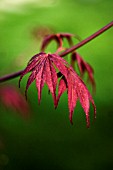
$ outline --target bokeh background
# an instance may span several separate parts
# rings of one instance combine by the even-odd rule
[[[41,103],[40,107],[38,104],[37,95],[37,91],[34,83],[30,86],[28,93],[28,102],[30,103],[31,111],[30,110],[31,115],[29,119],[25,119],[11,109],[5,108],[1,102],[0,107],[0,169],[3,170],[54,170],[58,169],[67,170],[94,170],[113,169],[113,37],[113,28],[110,29],[91,42],[77,50],[93,67],[95,71],[96,91],[94,98],[97,108],[97,117],[95,121],[93,121],[93,110],[91,105],[90,113],[91,125],[89,129],[86,128],[85,115],[78,101],[73,118],[74,126],[71,125],[68,118],[68,112],[67,97],[66,92],[61,98],[58,108],[54,110],[52,98],[48,93],[46,85],[43,90]],[[40,30],[55,32],[68,32],[77,34],[83,39],[87,37],[108,23],[113,20],[113,0],[22,0],[0,0],[0,76],[20,70],[24,68],[31,57],[38,52],[41,44]],[[18,88],[18,77],[2,84],[0,88],[4,85],[13,84]],[[24,94],[25,87],[28,75],[26,76],[21,83],[21,92]],[[53,51],[52,45],[49,50]],[[91,90],[90,86],[87,87]]]

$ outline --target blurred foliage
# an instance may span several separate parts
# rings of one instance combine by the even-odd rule
[[[112,105],[113,101],[113,65],[113,43],[112,38],[113,32],[113,28],[112,28],[77,51],[83,56],[86,61],[92,65],[95,71],[95,77],[97,89],[94,98],[97,108],[97,118],[93,123],[92,106],[90,111],[91,119],[91,125],[90,129],[86,129],[85,115],[79,103],[77,105],[73,118],[74,126],[70,125],[68,118],[67,96],[65,92],[61,99],[58,107],[55,111],[51,95],[48,95],[48,91],[46,85],[43,91],[41,104],[38,106],[37,93],[35,83],[32,84],[28,92],[28,99],[31,104],[32,110],[32,117],[28,120],[24,120],[17,115],[12,114],[12,111],[7,109],[0,105],[0,144],[3,143],[4,147],[0,147],[0,168],[4,170],[10,170],[14,169],[19,170],[29,170],[33,169],[48,170],[58,169],[67,170],[83,170],[87,169],[94,170],[113,169],[113,163],[113,109]],[[0,14],[0,75],[2,75],[23,69],[30,58],[35,54],[39,52],[41,41],[41,39],[35,39],[32,35],[32,30],[37,27],[47,27],[56,32],[66,32],[78,34],[83,39],[96,31],[108,23],[113,19],[113,0],[99,0],[60,0],[56,1],[48,0],[47,2],[43,0],[42,3],[33,4],[27,3],[22,6],[16,6],[11,9],[11,5],[5,10],[1,9]],[[24,93],[27,77],[22,81],[21,90]],[[9,81],[18,87],[18,78]]]

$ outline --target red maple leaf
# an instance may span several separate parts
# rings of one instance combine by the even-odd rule
[[[19,85],[24,75],[31,71],[33,71],[32,72],[28,79],[26,87],[26,94],[27,96],[27,91],[29,87],[34,80],[36,80],[36,85],[38,92],[38,100],[40,104],[42,89],[45,83],[47,84],[50,91],[53,97],[55,107],[57,107],[60,97],[67,88],[68,96],[68,105],[70,114],[69,115],[71,123],[72,123],[72,117],[77,100],[79,99],[82,106],[84,110],[86,115],[87,125],[89,128],[89,102],[90,100],[94,107],[94,112],[96,115],[96,108],[93,100],[88,90],[83,82],[76,73],[73,69],[74,68],[70,67],[66,61],[58,55],[56,54],[47,54],[43,52],[40,53],[32,57],[27,66],[20,77],[19,83]],[[58,81],[58,77],[59,78],[61,77],[58,88],[58,95],[56,98],[56,89]]]
[[[0,88],[0,100],[5,107],[10,108],[15,111],[19,113],[20,114],[25,118],[29,117],[29,106],[24,97],[16,88],[17,87],[6,85],[8,86],[4,86]]]
[[[41,51],[45,51],[45,49],[49,43],[53,40],[55,40],[57,43],[58,47],[57,52],[58,52],[64,49],[63,46],[63,39],[66,38],[70,46],[73,44],[72,41],[72,37],[76,36],[74,34],[66,33],[60,33],[58,34],[53,34],[45,36],[45,37],[42,43],[41,47]]]
[[[77,100],[79,99],[83,109],[86,115],[86,119],[87,125],[88,128],[90,124],[89,115],[89,106],[90,108],[89,102],[91,102],[94,108],[94,117],[96,117],[96,108],[93,100],[92,97],[84,83],[79,77],[73,69],[72,67],[68,68],[67,69],[67,76],[64,77],[64,75],[61,79],[59,83],[58,92],[57,101],[57,105],[59,100],[59,99],[61,95],[62,95],[65,90],[67,90],[68,94],[68,105],[70,114],[69,115],[70,122],[72,123],[72,118],[74,110],[74,109],[76,106]]]
[[[88,80],[92,85],[94,92],[95,90],[95,85],[96,87],[94,77],[94,71],[90,64],[89,64],[83,60],[83,59],[77,52],[73,52],[71,56],[71,64],[73,68],[75,64],[75,62],[77,62],[80,73],[83,78],[84,73],[87,72],[88,74]]]
[[[45,82],[47,84],[50,91],[53,97],[55,107],[56,105],[56,92],[57,80],[58,78],[57,73],[55,67],[57,67],[61,73],[63,68],[64,73],[66,69],[65,65],[68,64],[66,61],[57,55],[55,54],[47,54],[43,52],[32,57],[32,58],[29,62],[27,66],[23,72],[20,78],[19,83],[20,85],[20,82],[24,75],[31,71],[33,71],[32,72],[28,79],[26,87],[26,97],[27,95],[27,91],[31,83],[36,79],[36,86],[38,90],[38,100],[40,104],[41,96],[41,92],[44,85]]]

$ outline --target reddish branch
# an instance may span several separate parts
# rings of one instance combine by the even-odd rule
[[[72,52],[77,49],[88,43],[88,42],[92,40],[103,33],[104,32],[113,26],[113,21],[111,22],[96,32],[90,36],[79,43],[77,45],[73,46],[70,48],[61,53],[60,56],[62,57],[66,55],[71,52]],[[17,77],[21,75],[23,71],[22,69],[21,71],[19,71],[15,73],[4,76],[0,78],[0,83],[6,81]]]
[[[68,54],[69,53],[74,51],[75,50],[76,50],[86,44],[90,41],[92,40],[103,33],[104,32],[113,26],[113,21],[111,22],[96,32],[90,36],[79,43],[77,45],[73,46],[70,48],[61,53],[60,56],[62,57]]]
[[[4,82],[11,79],[15,78],[21,75],[22,74],[24,70],[23,70],[10,74],[6,75],[2,77],[0,77],[0,83],[3,82]]]

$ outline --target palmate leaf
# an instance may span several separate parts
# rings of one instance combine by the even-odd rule
[[[36,85],[38,92],[38,100],[40,104],[40,102],[42,89],[45,83],[47,84],[50,91],[53,97],[54,101],[55,108],[56,106],[56,94],[57,78],[58,80],[57,73],[55,68],[56,66],[63,75],[63,72],[66,76],[66,68],[67,62],[63,59],[57,55],[56,54],[52,54],[40,53],[36,55],[32,57],[33,58],[29,61],[27,66],[20,77],[19,84],[20,85],[21,80],[25,74],[26,74],[30,71],[32,71],[32,72],[28,79],[26,87],[26,91],[25,93],[27,97],[27,91],[32,82],[36,79]]]
[[[71,64],[73,68],[75,64],[77,61],[78,67],[82,78],[86,71],[88,74],[88,80],[91,84],[93,88],[94,93],[95,92],[96,84],[95,85],[94,75],[94,71],[90,64],[84,61],[82,57],[76,52],[73,52],[71,56]]]
[[[76,35],[68,33],[61,33],[59,34],[53,34],[45,36],[45,37],[42,43],[41,47],[41,51],[45,51],[45,49],[52,40],[55,40],[58,46],[58,50],[57,51],[59,51],[61,49],[63,49],[63,40],[64,38],[67,39],[68,42],[71,47],[73,43],[72,41],[72,37],[77,37],[75,38],[79,39]]]
[[[92,98],[88,90],[82,80],[81,80],[73,69],[72,67],[68,68],[67,69],[67,79],[62,78],[60,81],[58,90],[57,103],[58,103],[60,97],[67,88],[68,96],[68,100],[69,114],[70,112],[69,116],[70,122],[73,123],[72,121],[72,117],[73,115],[74,109],[76,106],[77,100],[80,100],[81,105],[86,115],[86,119],[87,125],[88,128],[90,124],[89,115],[89,109],[90,105],[89,102],[91,102],[94,108],[94,117],[96,117],[96,107]]]
[[[68,73],[68,77],[67,81],[68,85],[68,102],[70,114],[70,120],[72,123],[72,117],[74,109],[76,105],[77,100],[79,99],[82,107],[85,113],[86,117],[87,126],[88,128],[90,124],[89,115],[89,109],[90,105],[89,102],[91,102],[94,108],[94,117],[96,117],[96,108],[93,100],[88,90],[83,82],[78,76],[72,68],[70,69],[69,69]]]
[[[36,85],[38,92],[38,100],[40,104],[42,89],[45,83],[46,83],[53,98],[55,108],[57,107],[59,100],[62,94],[67,90],[68,96],[69,117],[71,124],[72,122],[72,118],[74,110],[74,109],[76,106],[77,100],[80,100],[81,106],[82,106],[86,116],[87,126],[88,128],[90,123],[89,118],[89,109],[90,105],[89,102],[91,102],[94,108],[94,115],[96,115],[96,108],[93,100],[88,90],[83,82],[73,69],[65,60],[58,55],[56,54],[47,54],[43,52],[40,53],[32,57],[27,66],[20,77],[19,83],[19,85],[24,75],[28,73],[30,71],[32,71],[31,74],[28,79],[26,87],[26,91],[25,92],[27,97],[27,91],[29,87],[34,80],[36,80]],[[56,97],[56,88],[58,83],[58,79],[60,78],[59,84],[58,87],[58,94]]]
[[[56,92],[57,78],[57,74],[53,65],[53,63],[51,59],[51,55],[44,53],[39,53],[39,55],[34,55],[36,56],[32,58],[28,64],[26,68],[23,72],[23,73],[20,78],[20,79],[19,83],[20,82],[24,75],[30,71],[32,70],[32,72],[28,79],[26,87],[26,94],[27,96],[27,91],[31,83],[36,79],[36,85],[38,92],[38,100],[40,104],[41,94],[41,92],[45,82],[46,82],[46,85],[47,83],[49,89],[52,94],[54,101],[54,105],[56,102]]]

